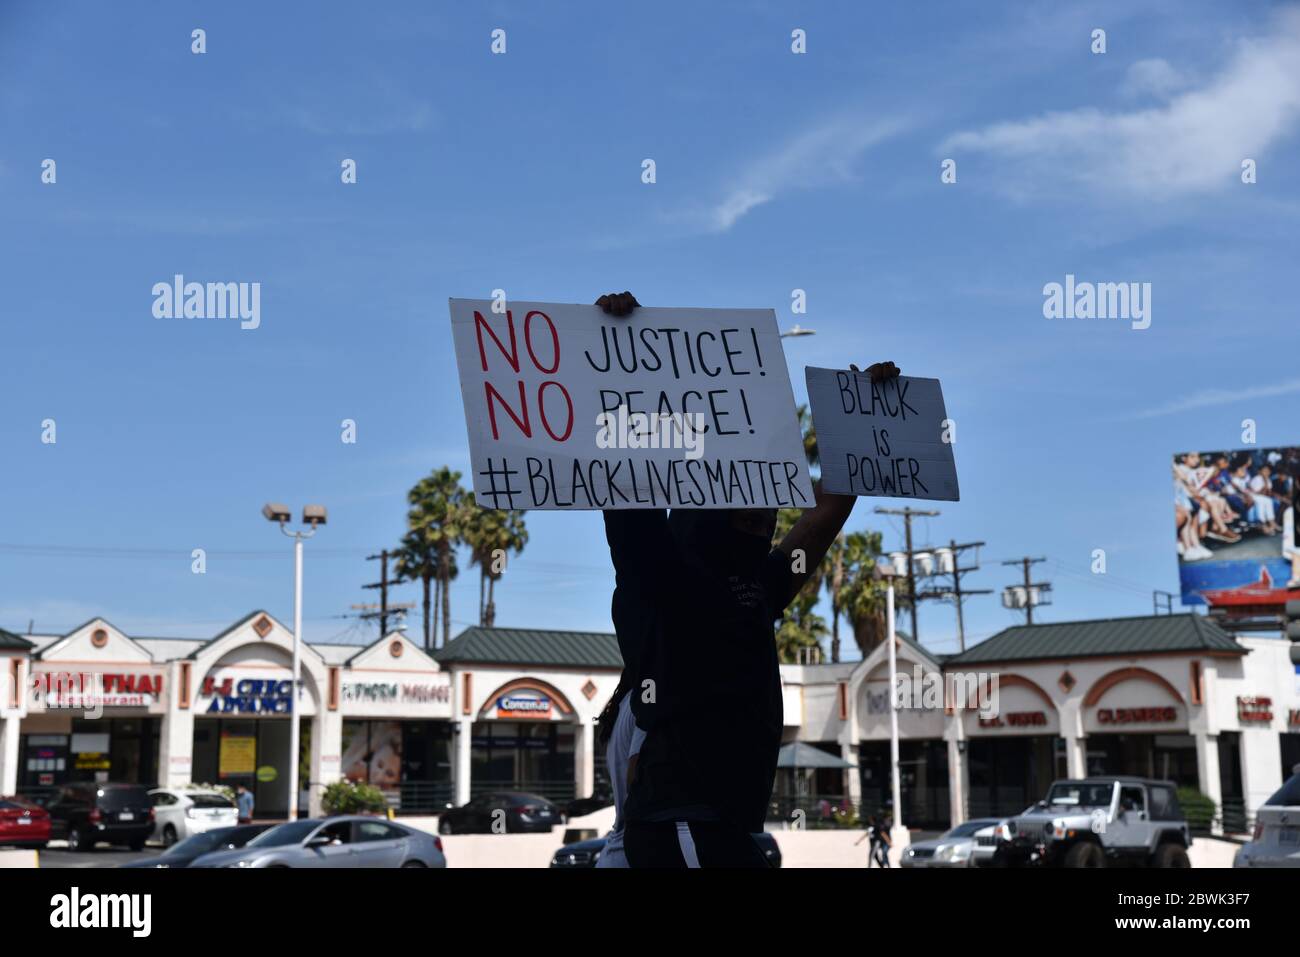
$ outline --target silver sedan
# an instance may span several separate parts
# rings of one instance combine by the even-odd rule
[[[909,845],[901,854],[900,865],[905,868],[970,867],[976,866],[976,833],[994,828],[1000,819],[971,819],[959,825],[939,837]]]
[[[254,838],[242,848],[205,854],[194,861],[191,867],[252,868],[338,868],[342,867],[409,868],[446,866],[441,840],[436,836],[379,817],[358,815],[299,820],[275,826]]]

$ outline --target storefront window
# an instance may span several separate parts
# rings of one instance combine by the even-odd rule
[[[571,800],[575,795],[575,739],[573,726],[566,723],[491,721],[474,725],[471,755],[472,794],[506,790],[522,790],[553,800]]]

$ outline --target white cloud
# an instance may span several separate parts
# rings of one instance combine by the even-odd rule
[[[1133,97],[1152,96],[1163,99],[1192,84],[1192,78],[1163,59],[1155,58],[1141,60],[1131,64],[1127,71],[1122,91],[1126,96]]]
[[[1268,398],[1300,392],[1300,379],[1292,379],[1281,383],[1236,389],[1209,389],[1188,395],[1152,409],[1137,412],[1128,417],[1137,419],[1159,417],[1202,408],[1222,406],[1247,400]]]
[[[1109,112],[1095,108],[1049,113],[1040,117],[1000,123],[951,136],[941,147],[941,153],[980,152],[1025,165],[1030,181],[1047,182],[1065,178],[1101,190],[1170,196],[1238,184],[1242,159],[1257,158],[1293,130],[1300,115],[1300,11],[1290,9],[1276,16],[1271,35],[1241,41],[1224,69],[1199,88],[1185,90],[1161,106],[1127,112]],[[1178,82],[1182,74],[1150,64],[1139,69],[1136,81],[1153,93],[1152,84]],[[1004,181],[1012,191],[1025,189],[1025,179],[1010,174]]]
[[[884,118],[871,118],[855,114],[842,114],[801,133],[776,150],[757,159],[741,170],[721,199],[689,213],[689,217],[711,232],[725,232],[750,211],[790,190],[811,189],[853,180],[855,166],[866,151],[894,135],[904,127],[900,121]]]

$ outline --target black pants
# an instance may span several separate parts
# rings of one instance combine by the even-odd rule
[[[870,847],[870,857],[868,867],[873,860],[879,867],[888,868],[891,866],[888,858],[888,849],[883,841],[876,841],[872,840]]]
[[[772,866],[750,834],[735,825],[719,821],[668,821],[648,823],[629,822],[625,829],[624,848],[630,866],[634,868],[768,868]]]

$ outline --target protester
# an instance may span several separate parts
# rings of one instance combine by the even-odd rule
[[[629,867],[624,849],[625,826],[623,816],[623,807],[626,797],[628,779],[646,735],[635,723],[629,698],[630,683],[626,668],[613,694],[598,719],[599,743],[606,748],[606,762],[612,788],[615,813],[615,821],[596,864],[597,868],[624,868]]]
[[[784,722],[774,625],[813,569],[817,568],[850,513],[856,499],[822,492],[818,485],[815,499],[775,550],[776,509],[712,510],[607,510],[603,512],[616,578],[612,614],[625,664],[631,679],[630,703],[636,724],[646,732],[623,808],[626,856],[632,867],[770,867],[751,834],[764,828]],[[627,316],[640,305],[630,292],[601,296],[597,303],[608,315]],[[899,374],[891,362],[870,367],[873,382]]]

